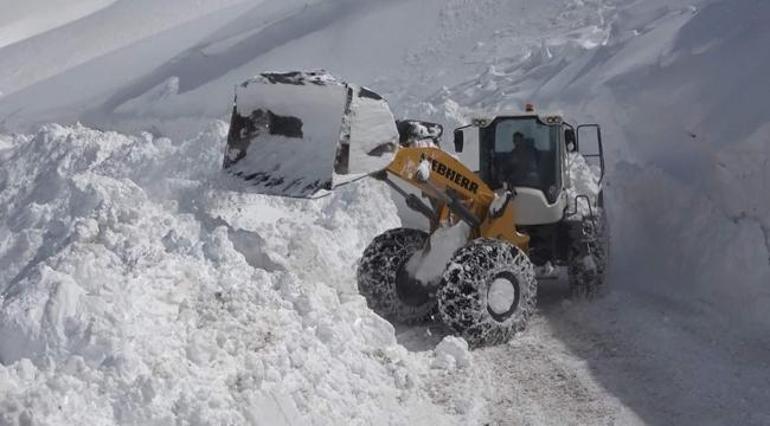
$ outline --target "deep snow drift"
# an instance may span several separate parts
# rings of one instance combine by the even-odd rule
[[[50,424],[79,424],[171,422],[216,424],[254,422],[265,425],[314,421],[326,424],[426,422],[445,417],[430,402],[419,381],[428,364],[396,344],[392,326],[368,310],[352,279],[357,255],[374,235],[399,223],[387,192],[372,182],[351,186],[319,201],[303,202],[230,192],[220,170],[226,126],[216,123],[197,138],[181,143],[149,136],[130,137],[75,127],[44,126],[35,136],[15,138],[11,151],[3,151],[0,256],[2,276],[0,324],[0,420],[5,424],[27,419]]]

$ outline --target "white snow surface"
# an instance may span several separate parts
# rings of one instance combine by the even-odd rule
[[[230,192],[222,185],[219,171],[227,126],[217,122],[198,137],[178,144],[146,134],[135,137],[77,127],[45,126],[30,139],[17,141],[2,169],[2,224],[0,230],[1,295],[0,335],[0,424],[24,424],[27,418],[38,424],[172,423],[207,424],[239,423],[280,424],[399,423],[443,416],[429,404],[421,386],[416,358],[397,345],[392,326],[371,312],[356,291],[352,272],[357,255],[374,235],[399,223],[388,195],[374,181],[351,186],[322,200],[301,202]]]
[[[3,13],[0,17],[0,48],[48,31],[97,12],[115,2],[117,0],[37,0],[33,2],[3,2]]]
[[[770,123],[768,2],[756,0],[460,0],[224,1],[63,1],[16,2],[0,14],[0,34],[8,43],[0,52],[0,424],[203,424],[404,423],[513,424],[769,424],[770,375],[770,198],[764,195],[770,184]],[[440,324],[393,328],[370,312],[355,291],[355,261],[372,235],[400,224],[387,190],[373,182],[352,184],[319,201],[293,201],[242,194],[218,174],[226,126],[217,122],[230,112],[233,86],[260,71],[321,68],[374,89],[390,100],[397,116],[441,122],[450,130],[477,114],[519,110],[525,101],[578,122],[602,123],[608,174],[603,189],[613,237],[608,298],[590,303],[564,301],[564,283],[544,283],[538,291],[539,310],[526,330],[506,345],[474,350],[469,368],[430,368],[448,358],[435,350],[448,333]],[[37,26],[24,27],[26,17],[43,15],[37,5],[56,4]],[[420,224],[399,210],[402,224]]]

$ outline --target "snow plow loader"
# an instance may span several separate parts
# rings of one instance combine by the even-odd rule
[[[263,73],[237,87],[224,163],[224,171],[238,178],[250,191],[281,196],[313,198],[360,178],[374,178],[387,183],[406,199],[407,206],[429,218],[430,230],[402,228],[389,230],[376,237],[364,251],[357,268],[358,287],[371,309],[386,318],[400,322],[419,322],[437,313],[444,323],[473,346],[503,343],[524,328],[535,309],[538,280],[550,277],[558,267],[566,267],[573,294],[592,297],[603,289],[608,247],[601,186],[604,166],[599,125],[571,126],[556,115],[541,116],[529,108],[523,113],[478,119],[454,132],[454,153],[438,147],[442,126],[416,120],[396,121],[384,99],[367,88],[339,81],[325,72]],[[584,157],[578,154],[578,137],[584,129],[595,131],[599,150]],[[581,186],[570,180],[570,172],[577,163],[590,179]],[[592,156],[600,163],[592,169],[585,160]]]

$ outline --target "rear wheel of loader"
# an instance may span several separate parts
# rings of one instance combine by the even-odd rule
[[[569,252],[568,271],[570,288],[573,298],[592,298],[602,296],[606,290],[605,285],[609,253],[609,239],[608,226],[605,214],[603,210],[594,219],[586,218],[577,225],[577,229],[572,238],[573,242]]]
[[[507,342],[515,333],[524,329],[535,308],[537,288],[533,265],[525,253],[512,244],[499,240],[481,238],[473,241],[456,252],[443,275],[443,284],[437,295],[439,311],[444,323],[461,336],[473,347],[485,344],[495,344]]]
[[[423,231],[405,228],[397,228],[385,232],[376,237],[365,250],[359,263],[357,274],[359,291],[365,297],[370,308],[383,317],[400,322],[416,322],[426,319],[435,309],[436,301],[430,290],[410,276],[404,267],[413,254],[422,248],[429,236]]]

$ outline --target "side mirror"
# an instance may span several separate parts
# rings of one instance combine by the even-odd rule
[[[572,129],[569,129],[565,130],[565,139],[566,147],[569,152],[573,152],[577,151],[577,147],[575,131]]]
[[[464,144],[464,135],[463,131],[458,129],[454,131],[454,141],[455,151],[459,153],[462,152]]]

